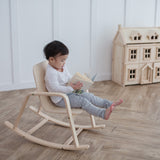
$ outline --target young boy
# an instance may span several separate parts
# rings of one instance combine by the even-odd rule
[[[73,93],[74,90],[80,90],[83,85],[82,83],[78,82],[75,84],[71,83],[68,85],[66,85],[72,77],[67,68],[65,64],[69,54],[69,50],[68,49],[62,42],[58,41],[53,41],[45,46],[44,51],[46,58],[49,62],[47,68],[45,77],[45,81],[46,87],[49,92],[59,92],[67,94],[70,101],[71,108],[81,108],[88,112],[89,114],[100,117],[107,120],[115,106],[119,105],[124,101],[120,99],[120,100],[116,102],[112,102],[108,100],[95,96],[94,95],[90,93],[84,92],[80,94]],[[65,107],[65,103],[62,97],[58,97],[52,96],[51,99],[53,103],[60,107]]]

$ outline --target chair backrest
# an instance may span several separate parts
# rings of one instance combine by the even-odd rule
[[[36,85],[37,91],[39,91],[46,92],[47,91],[45,85],[45,81],[44,80],[46,69],[48,62],[49,61],[43,61],[39,63],[35,65],[34,64],[33,71],[34,78]]]
[[[42,92],[48,92],[45,86],[45,82],[44,77],[45,79],[45,74],[48,62],[49,61],[43,61],[39,63],[35,65],[34,64],[33,71],[34,78],[36,85],[37,91]],[[47,96],[40,96],[40,98],[41,106],[44,110],[49,112],[49,111],[53,110],[54,106],[55,106],[52,102],[50,98]]]

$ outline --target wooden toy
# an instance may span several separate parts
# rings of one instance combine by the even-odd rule
[[[87,130],[100,128],[104,128],[105,126],[104,124],[100,124],[96,125],[95,120],[93,115],[90,115],[91,123],[90,125],[83,125],[75,124],[73,119],[73,115],[81,114],[83,110],[81,109],[71,109],[69,99],[67,95],[63,93],[53,92],[48,92],[45,87],[44,78],[45,73],[48,62],[49,61],[44,61],[40,63],[39,63],[34,66],[33,70],[36,86],[36,91],[34,92],[29,93],[26,97],[15,122],[14,124],[10,123],[9,121],[5,121],[5,125],[10,128],[19,135],[35,143],[49,147],[60,149],[69,150],[79,150],[88,149],[89,145],[88,144],[82,145],[79,144],[78,136],[83,130]],[[57,124],[64,127],[69,127],[71,131],[71,137],[70,137],[63,143],[64,144],[51,142],[40,138],[33,135],[33,133],[39,129],[41,127],[49,121],[54,123],[52,124]],[[40,103],[39,107],[31,106],[29,107],[30,109],[41,117],[42,117],[42,121],[32,128],[27,131],[24,131],[18,127],[20,120],[30,96],[38,96],[40,100]],[[65,102],[65,108],[61,108],[52,103],[49,97],[50,96],[59,96],[63,98]],[[54,119],[55,114],[64,114],[64,116],[68,115],[68,122],[62,121],[55,118]],[[61,135],[59,135],[60,140],[61,139]],[[75,142],[72,144],[70,143]]]
[[[160,27],[143,27],[131,28],[124,28],[119,25],[118,30],[113,42],[112,66],[112,80],[117,83],[123,86],[137,84],[146,84],[160,82]]]

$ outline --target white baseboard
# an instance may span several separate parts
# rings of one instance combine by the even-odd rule
[[[0,91],[6,91],[15,90],[24,89],[31,88],[35,88],[35,83],[33,82],[25,82],[27,83],[14,84],[10,84],[0,85]]]
[[[10,84],[0,85],[0,91],[4,91],[17,90],[22,89],[35,88],[36,87],[34,82],[22,82],[24,83],[16,84]],[[111,74],[97,74],[97,76],[95,80],[96,81],[112,80],[111,79]]]

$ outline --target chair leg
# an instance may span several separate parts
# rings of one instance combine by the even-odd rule
[[[66,105],[67,107],[68,118],[70,123],[70,127],[72,131],[73,140],[74,140],[76,147],[79,147],[79,143],[78,138],[76,132],[76,130],[73,118],[72,113],[70,106],[67,105],[69,104]]]
[[[64,144],[66,145],[70,145],[71,144],[73,140],[73,136],[71,136]],[[76,130],[76,135],[78,136],[83,130],[84,129],[80,128]]]
[[[96,125],[95,121],[95,117],[92,115],[90,115],[91,123],[92,129],[101,128],[105,128],[105,124],[97,125]]]
[[[27,103],[29,99],[30,95],[27,95],[22,105],[22,107],[16,120],[14,124],[14,128],[18,126],[20,119],[23,113]]]
[[[96,126],[95,119],[93,115],[90,115],[91,123],[92,127],[95,128]]]

